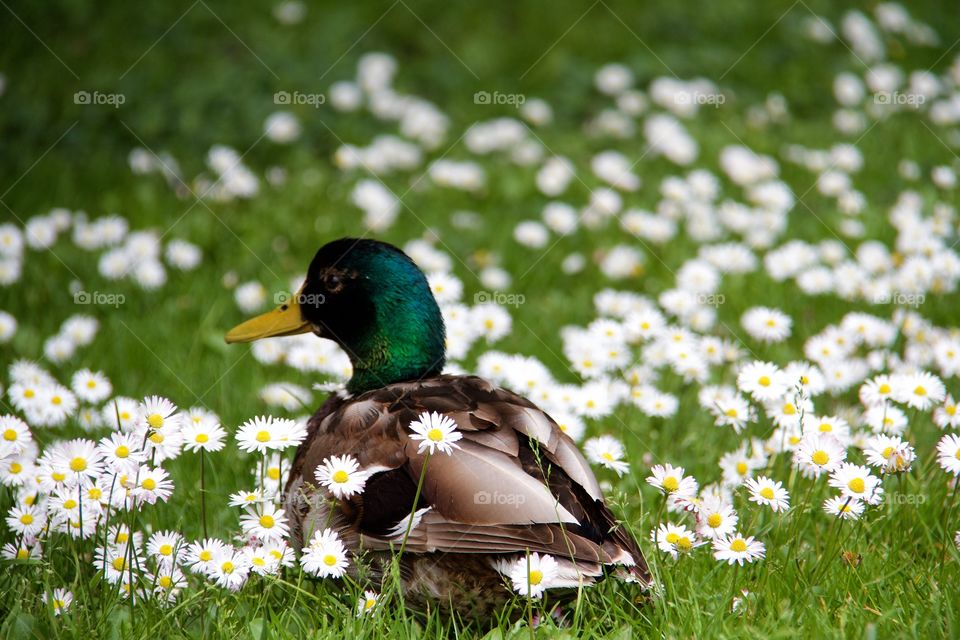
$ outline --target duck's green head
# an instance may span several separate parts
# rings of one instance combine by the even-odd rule
[[[345,238],[328,243],[319,250],[311,263],[303,286],[292,298],[272,311],[247,321],[231,330],[226,337],[227,343],[248,342],[266,337],[292,335],[312,331],[317,335],[337,342],[351,358],[354,374],[347,386],[349,392],[358,393],[396,382],[416,379],[439,374],[444,366],[445,336],[442,316],[424,275],[408,256],[392,245],[374,240]]]

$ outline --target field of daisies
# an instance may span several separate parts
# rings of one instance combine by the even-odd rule
[[[62,0],[53,4],[3,3],[5,43],[0,58],[0,555],[0,637],[331,637],[957,637],[960,633],[960,329],[957,325],[960,141],[960,27],[949,3],[675,3],[671,6],[519,2],[508,8],[428,2],[321,8],[295,0],[272,4],[199,2],[108,9]],[[290,548],[281,492],[311,411],[351,376],[350,361],[334,344],[306,335],[228,347],[222,337],[230,327],[287,299],[320,244],[347,235],[383,239],[403,248],[427,274],[446,321],[448,372],[480,374],[542,406],[583,449],[622,525],[639,540],[655,580],[649,589],[610,580],[584,590],[560,614],[549,616],[552,558],[503,572],[515,599],[496,620],[474,621],[406,611],[394,583],[358,584],[346,572],[354,561],[333,532],[319,532],[299,554]],[[347,460],[329,460],[315,478],[335,496],[363,490],[363,475]]]

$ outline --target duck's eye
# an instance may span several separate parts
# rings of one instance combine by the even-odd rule
[[[324,283],[327,289],[332,293],[336,293],[340,291],[343,287],[343,282],[342,278],[338,275],[334,274],[328,274],[324,279]]]

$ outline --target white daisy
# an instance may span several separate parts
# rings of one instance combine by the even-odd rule
[[[353,456],[333,456],[324,460],[321,464],[316,467],[314,474],[318,482],[332,493],[338,499],[347,498],[363,492],[365,484],[372,472],[365,470],[361,470],[357,461]]]
[[[456,449],[461,448],[455,443],[462,438],[462,434],[457,430],[457,424],[449,417],[436,412],[422,412],[418,419],[411,422],[408,427],[414,432],[410,436],[410,440],[419,441],[418,454],[427,451],[431,454],[438,450],[449,455]]]
[[[509,575],[514,590],[519,594],[535,599],[539,599],[547,588],[551,588],[559,573],[559,567],[553,556],[546,554],[532,553],[513,562]]]
[[[774,512],[786,511],[789,507],[789,495],[782,482],[773,480],[764,476],[759,476],[755,479],[746,479],[745,484],[750,493],[750,500],[758,504],[769,506]]]
[[[601,465],[616,472],[619,477],[629,470],[629,464],[623,460],[625,453],[623,445],[620,441],[609,435],[604,435],[587,440],[584,445],[584,451],[589,461]]]
[[[309,543],[304,548],[300,559],[300,563],[306,573],[322,578],[327,577],[339,578],[344,575],[349,564],[346,549],[335,532],[330,528],[315,532]]]
[[[239,520],[244,533],[248,536],[267,541],[276,541],[285,537],[289,532],[289,528],[284,510],[276,507],[270,502],[259,504],[253,507],[248,507],[245,514]]]
[[[727,536],[720,537],[713,540],[714,557],[719,561],[725,561],[730,565],[736,563],[742,566],[745,562],[751,563],[765,556],[765,546],[751,536],[744,536],[738,533],[733,533]]]

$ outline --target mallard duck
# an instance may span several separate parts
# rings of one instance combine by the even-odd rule
[[[315,255],[300,291],[284,305],[234,327],[225,338],[231,343],[310,332],[336,342],[349,355],[354,371],[344,390],[331,395],[308,422],[308,437],[298,448],[287,485],[285,503],[295,549],[314,532],[332,525],[354,557],[351,569],[365,581],[381,579],[401,547],[400,573],[405,605],[417,609],[451,607],[477,615],[489,614],[513,596],[504,568],[532,553],[553,555],[559,566],[559,586],[589,585],[609,574],[648,584],[650,577],[638,544],[608,509],[596,478],[575,444],[548,415],[526,398],[475,376],[444,375],[445,333],[441,312],[423,273],[405,253],[390,244],[367,239],[341,239],[326,244]],[[316,486],[315,469],[333,455],[354,457],[362,468],[374,470],[361,494],[333,502]],[[450,455],[420,453],[409,426],[427,411],[452,418],[462,436]]]

